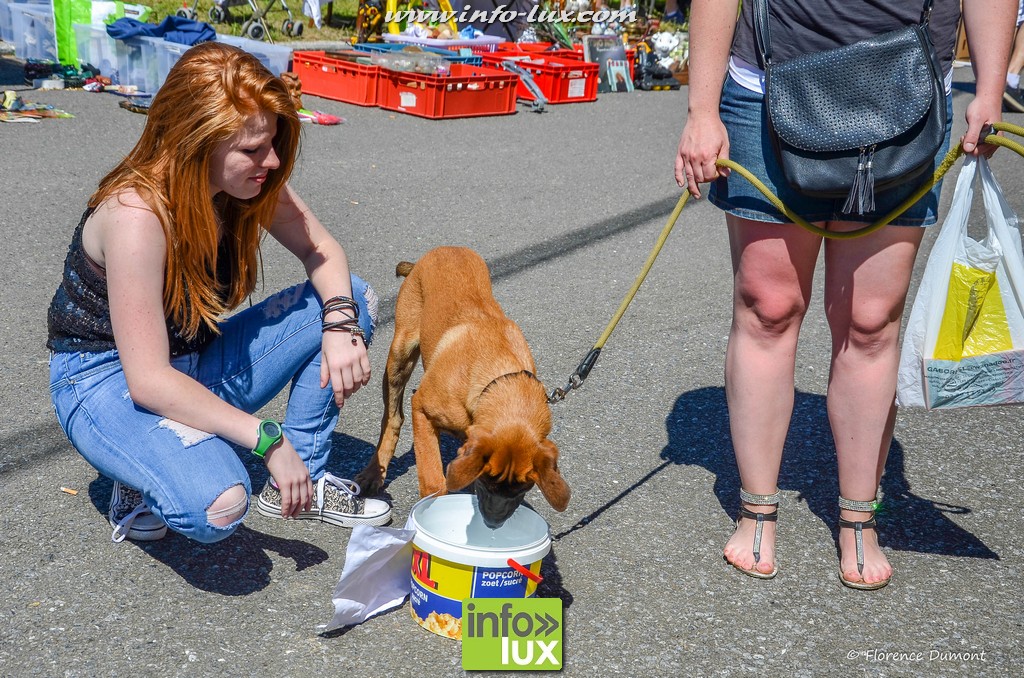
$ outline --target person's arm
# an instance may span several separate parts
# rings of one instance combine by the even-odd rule
[[[976,92],[966,111],[967,130],[961,139],[966,152],[972,155],[984,154],[991,155],[997,147],[984,144],[978,145],[980,133],[984,125],[1002,121],[1002,98],[1006,82],[1007,68],[1014,34],[1018,3],[1014,0],[963,0],[963,17],[968,39],[976,84]]]
[[[313,286],[324,301],[336,296],[352,297],[350,276],[346,254],[343,249],[291,187],[286,185],[281,194],[273,222],[267,231],[301,261]],[[371,374],[366,346],[362,339],[343,331],[327,331],[322,334],[323,357],[321,371],[321,388],[331,384],[338,407],[343,406],[345,400],[368,382]],[[329,322],[344,320],[352,314],[335,310],[324,319]]]
[[[729,55],[737,20],[738,0],[693,0],[690,12],[690,28],[688,109],[686,122],[680,139],[675,165],[675,176],[678,186],[687,188],[696,199],[701,197],[699,184],[727,174],[727,170],[721,170],[714,164],[717,158],[728,158],[729,146],[728,136],[719,114],[721,91],[727,72]]]
[[[133,193],[125,193],[100,205],[86,226],[96,261],[105,267],[113,333],[131,398],[135,404],[160,416],[215,435],[248,449],[254,448],[258,440],[259,418],[234,407],[170,364],[169,342],[163,306],[163,296],[166,244],[163,230],[155,214]],[[265,453],[267,469],[281,488],[283,516],[288,517],[311,506],[312,488],[308,471],[291,444],[285,439]]]

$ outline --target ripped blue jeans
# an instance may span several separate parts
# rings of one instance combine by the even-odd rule
[[[231,535],[242,519],[222,528],[208,523],[207,510],[217,497],[230,487],[241,484],[251,496],[251,481],[238,453],[249,454],[226,440],[161,417],[138,406],[131,400],[117,350],[98,353],[55,353],[50,360],[50,391],[56,415],[65,433],[82,456],[102,474],[141,491],[149,507],[172,529],[198,542],[213,543]],[[321,350],[321,301],[309,281],[278,293],[220,323],[221,334],[201,351],[173,358],[172,366],[197,380],[228,403],[254,414],[290,384],[283,431],[306,464],[313,481],[323,477],[339,412],[330,387],[320,388]],[[352,275],[353,296],[360,308],[359,321],[369,343],[377,315],[377,296],[366,282]]]

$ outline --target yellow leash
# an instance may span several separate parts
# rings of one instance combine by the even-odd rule
[[[753,185],[785,216],[793,223],[813,233],[826,238],[842,240],[865,236],[890,223],[916,203],[938,183],[964,152],[961,144],[957,143],[947,154],[930,179],[896,208],[875,222],[853,231],[835,232],[823,229],[809,222],[791,210],[762,182],[747,169],[731,160],[725,159],[716,160],[716,166],[726,167],[738,173]],[[581,386],[596,362],[602,349],[639,289],[668,238],[690,196],[689,192],[684,190],[636,279],[607,326],[593,347],[580,363],[564,388],[555,388],[548,397],[548,402],[553,403],[564,399],[569,392]],[[984,143],[1005,147],[1024,157],[1024,145],[1016,141],[994,134],[984,136]],[[1024,137],[1024,127],[1004,122],[991,124],[993,130],[1007,132]]]

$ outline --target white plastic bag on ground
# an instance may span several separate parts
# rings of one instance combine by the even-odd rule
[[[410,578],[412,558],[412,540],[416,533],[414,529],[387,528],[359,525],[353,528],[349,541],[342,573],[332,597],[335,608],[332,620],[320,630],[329,631],[346,626],[358,624],[379,613],[402,604],[411,589]]]
[[[957,182],[951,207],[930,255],[908,322],[902,349],[897,386],[898,405],[931,409],[1024,402],[1024,260],[1017,218],[1005,199],[985,157],[966,159]],[[988,233],[980,242],[968,236],[968,224],[977,178],[981,181]]]

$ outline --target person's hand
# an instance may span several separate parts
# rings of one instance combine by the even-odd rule
[[[292,518],[297,516],[299,512],[310,510],[313,496],[312,482],[307,468],[290,442],[284,438],[265,453],[266,467],[277,485],[281,496],[281,514],[283,518]]]
[[[369,382],[371,371],[366,347],[362,337],[344,331],[332,330],[323,333],[320,387],[323,388],[330,384],[334,393],[335,401],[339,408],[343,406],[345,400]]]
[[[688,118],[680,139],[675,165],[675,178],[679,186],[688,190],[693,197],[699,199],[701,196],[699,184],[709,182],[720,176],[724,177],[729,175],[729,168],[720,168],[714,162],[720,158],[725,159],[729,158],[729,146],[728,133],[716,112],[712,115],[696,116],[691,114]]]
[[[983,155],[987,158],[991,157],[999,146],[982,143],[981,134],[987,126],[1002,120],[1002,99],[992,103],[976,97],[968,105],[966,113],[968,128],[960,140],[966,154],[974,156]]]

